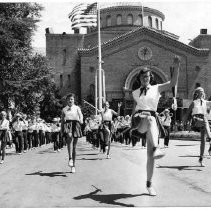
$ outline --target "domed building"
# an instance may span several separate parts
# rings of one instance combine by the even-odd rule
[[[103,65],[102,67],[105,73],[105,82],[106,98],[115,110],[119,101],[124,102],[122,114],[130,114],[132,109],[132,97],[131,93],[133,89],[137,88],[136,77],[140,70],[147,66],[153,72],[155,83],[164,83],[170,79],[173,69],[172,64],[174,56],[177,55],[181,57],[181,69],[179,77],[178,90],[178,99],[191,99],[193,92],[196,83],[200,83],[205,89],[207,95],[211,96],[211,69],[211,56],[210,52],[211,42],[211,35],[208,35],[206,30],[202,29],[197,37],[188,45],[179,41],[179,37],[172,33],[163,30],[163,25],[165,18],[164,14],[158,10],[146,7],[142,8],[141,3],[114,3],[102,5],[100,11],[101,41],[101,45]],[[94,104],[95,72],[98,67],[98,34],[97,27],[86,26],[86,33],[79,33],[81,30],[74,30],[75,34],[56,34],[50,33],[50,30],[46,29],[46,52],[51,65],[54,69],[55,73],[55,79],[63,96],[69,92],[74,92],[78,96],[79,100],[84,99]],[[163,94],[163,98],[172,98],[172,93],[170,89],[168,93]],[[161,103],[159,108],[163,108]],[[73,15],[69,15],[70,19]]]

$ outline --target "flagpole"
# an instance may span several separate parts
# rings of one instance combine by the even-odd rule
[[[97,110],[98,98],[98,94],[97,87],[98,89],[97,75],[97,71],[96,69],[95,76],[95,115],[97,115]]]
[[[144,15],[144,7],[142,2],[141,6],[142,4],[142,14],[143,26],[145,26]]]
[[[99,107],[98,107],[100,111],[102,108],[102,67],[101,52],[101,41],[100,26],[100,4],[98,1],[97,6],[98,16],[97,14],[98,22],[97,20],[98,24],[98,78],[99,80],[98,87],[99,95],[98,93],[99,103]]]
[[[103,68],[102,71],[102,84],[103,96],[103,100],[105,103],[106,99],[105,86],[105,72]]]

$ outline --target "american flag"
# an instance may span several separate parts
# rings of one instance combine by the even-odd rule
[[[97,2],[90,4],[86,7],[88,8],[84,10],[83,14],[86,15],[93,14],[97,14]]]

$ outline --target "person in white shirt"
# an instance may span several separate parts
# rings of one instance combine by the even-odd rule
[[[46,144],[48,144],[52,142],[51,137],[52,139],[52,136],[51,131],[52,133],[51,124],[50,123],[46,123],[45,126],[45,134]]]
[[[208,120],[207,119],[207,102],[205,99],[205,93],[203,88],[201,87],[199,87],[195,89],[193,97],[193,100],[188,109],[187,113],[183,120],[185,125],[187,122],[187,120],[191,118],[192,122],[191,128],[195,131],[198,132],[200,132],[201,136],[200,153],[199,162],[202,167],[204,167],[205,166],[203,162],[204,151],[205,149],[206,138],[207,136],[210,140],[211,138],[211,134]],[[210,147],[208,151],[211,156],[211,144]]]
[[[38,133],[40,146],[39,144],[40,148],[41,147],[45,144],[45,140],[44,127],[45,127],[44,124],[44,120],[40,118],[37,119],[38,125]]]
[[[33,141],[34,143],[33,138],[33,127],[32,120],[31,118],[28,122],[28,149],[31,149],[32,151],[34,144]]]
[[[9,137],[8,131],[9,129],[9,122],[6,118],[7,115],[5,111],[3,111],[1,112],[0,127],[0,153],[1,159],[0,164],[3,164],[4,162],[5,155],[6,143],[7,145],[7,140]]]
[[[103,140],[103,151],[105,151],[107,156],[107,160],[108,159],[112,158],[110,156],[111,135],[112,120],[113,116],[119,116],[120,112],[121,103],[118,103],[118,113],[114,111],[115,110],[109,108],[110,106],[108,101],[107,101],[103,103],[103,108],[100,112],[102,117],[102,129],[100,129],[100,135]]]
[[[24,152],[26,152],[29,147],[28,140],[28,123],[27,116],[28,115],[24,114],[22,116],[23,125],[22,130],[23,135],[24,147]]]
[[[160,97],[160,93],[169,90],[177,84],[179,72],[180,62],[179,58],[176,55],[173,62],[174,70],[171,80],[163,84],[159,84],[153,85],[150,84],[152,76],[150,69],[146,67],[141,69],[137,77],[137,81],[140,83],[140,87],[132,92],[133,97],[134,101],[134,106],[132,116],[133,116],[132,121],[132,126],[131,130],[135,129],[142,134],[146,134],[147,148],[147,179],[146,186],[148,191],[150,195],[155,196],[156,192],[152,185],[152,181],[154,170],[154,164],[155,160],[164,156],[164,153],[159,149],[158,144],[159,133],[158,120],[156,113],[158,104]]]
[[[169,144],[170,133],[171,119],[170,113],[169,109],[165,109],[162,113],[163,113],[163,116],[161,121],[163,126],[165,130],[167,135],[164,137],[164,147],[167,148],[168,148]]]
[[[71,168],[71,172],[75,174],[76,168],[75,170],[76,151],[76,147],[78,139],[82,137],[81,124],[83,124],[83,115],[79,106],[75,105],[75,94],[71,93],[66,97],[67,106],[63,108],[62,112],[61,121],[61,136],[63,137],[64,133],[66,135],[66,139],[68,152],[69,158],[68,164]]]
[[[52,136],[53,144],[54,152],[59,152],[60,150],[60,131],[61,131],[60,127],[58,123],[58,118],[53,118],[53,123],[51,127],[52,131]]]
[[[21,114],[19,113],[17,113],[15,117],[16,117],[14,123],[13,121],[12,127],[15,132],[14,133],[14,137],[16,152],[17,153],[21,155],[23,151],[23,132],[22,134],[23,127],[24,125],[22,120],[21,119]]]

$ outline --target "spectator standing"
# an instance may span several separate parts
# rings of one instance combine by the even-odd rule
[[[6,119],[7,115],[5,111],[3,111],[1,112],[0,127],[0,153],[1,159],[0,164],[3,164],[4,162],[5,156],[5,152],[6,146],[9,136],[8,132],[9,130],[9,121]]]

